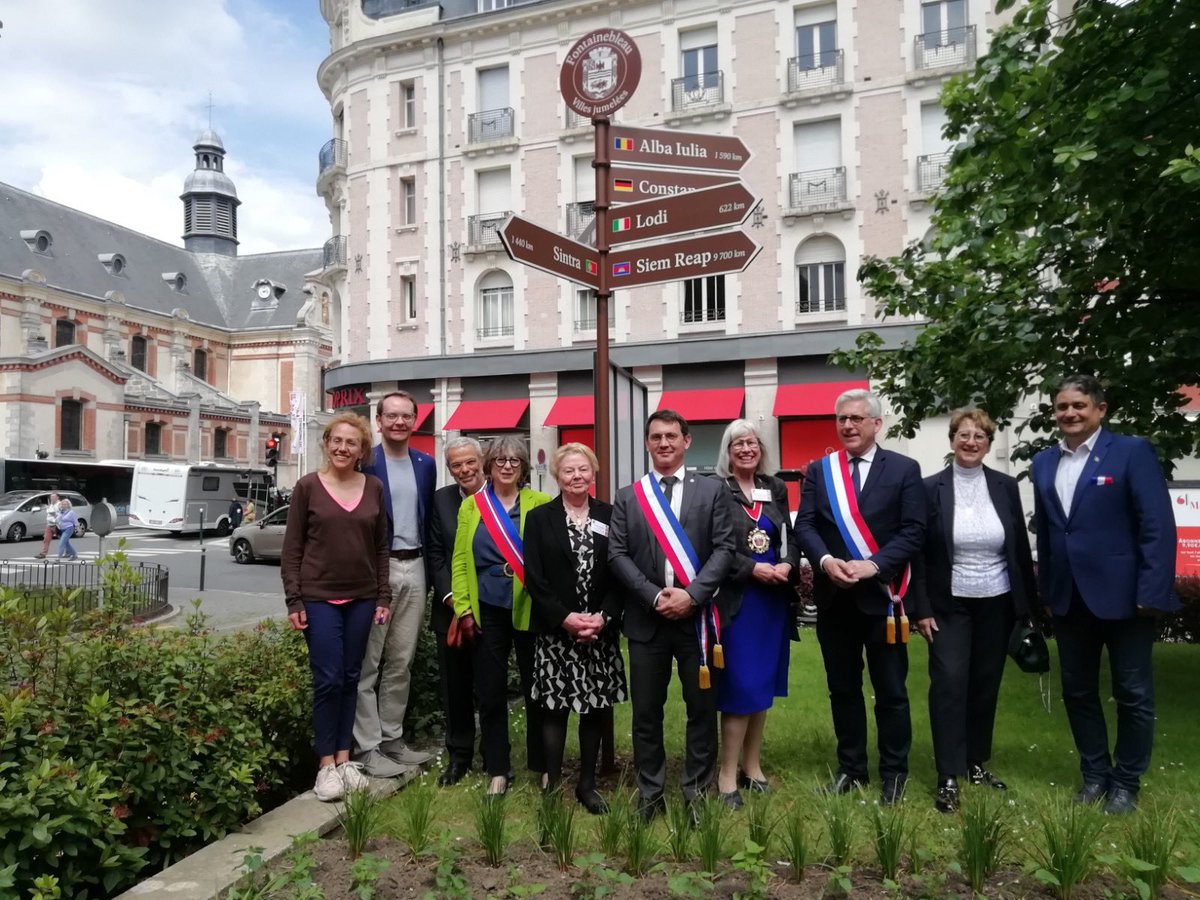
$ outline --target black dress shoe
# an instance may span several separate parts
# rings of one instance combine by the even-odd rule
[[[587,788],[577,787],[575,793],[577,799],[581,806],[591,815],[601,815],[605,814],[609,811],[609,807],[605,799],[593,788]]]
[[[1108,793],[1108,799],[1103,811],[1109,815],[1124,815],[1133,813],[1137,808],[1137,793],[1128,789],[1114,786]]]
[[[440,786],[451,786],[460,782],[470,772],[470,765],[467,763],[451,761],[440,774],[437,781]]]
[[[880,800],[881,805],[886,806],[893,806],[898,804],[903,800],[907,781],[906,777],[896,777],[898,778],[888,779],[883,782]]]
[[[956,812],[959,808],[960,802],[960,792],[957,780],[953,777],[939,778],[937,790],[935,796],[935,809],[940,812],[948,814]]]
[[[768,781],[764,779],[761,780],[753,778],[743,772],[739,774],[738,783],[738,787],[751,792],[766,793],[770,792],[770,786]]]
[[[638,804],[637,813],[643,822],[650,823],[656,815],[665,813],[666,806],[664,797],[661,794],[656,797],[651,798],[645,797],[641,797]]]
[[[849,793],[858,788],[863,787],[867,784],[867,779],[859,779],[844,773],[839,773],[832,782],[825,786],[820,788],[818,792],[826,795],[837,795]]]
[[[1097,782],[1085,782],[1082,788],[1074,797],[1074,802],[1082,804],[1095,804],[1106,798],[1107,793],[1107,785]]]
[[[968,779],[972,785],[986,785],[998,790],[1007,790],[1007,785],[982,766],[978,764],[974,764],[968,767]]]
[[[728,792],[723,792],[719,794],[719,799],[725,806],[734,811],[742,809],[744,805],[743,799],[739,791],[735,789],[734,791]]]

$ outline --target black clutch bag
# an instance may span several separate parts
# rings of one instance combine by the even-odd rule
[[[1044,674],[1050,671],[1050,657],[1048,647],[1043,633],[1029,618],[1018,620],[1012,631],[1008,645],[1008,654],[1023,672],[1034,674]]]

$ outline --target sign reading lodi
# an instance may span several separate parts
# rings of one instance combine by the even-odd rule
[[[587,34],[574,44],[567,53],[560,71],[560,90],[569,107],[580,116],[591,119],[608,117],[630,99],[640,80],[642,64],[638,47],[628,35],[616,29],[601,29]]]

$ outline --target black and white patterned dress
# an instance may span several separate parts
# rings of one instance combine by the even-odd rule
[[[610,707],[627,699],[627,686],[617,627],[610,624],[601,634],[597,641],[579,644],[564,630],[560,628],[536,637],[532,697],[548,710],[586,713]],[[600,597],[596,599],[593,610],[588,602],[596,561],[590,520],[578,524],[567,515],[569,541],[576,565],[576,607],[587,613],[599,612]]]

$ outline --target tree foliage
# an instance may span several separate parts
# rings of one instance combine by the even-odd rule
[[[1118,429],[1143,434],[1155,443],[1164,462],[1200,450],[1200,431],[1180,413],[1180,386],[1200,383],[1200,150],[1200,14],[1200,0],[1078,0],[1067,19],[1056,19],[1057,0],[1032,0],[1019,8],[971,73],[952,80],[943,92],[948,136],[957,142],[943,188],[933,200],[934,239],[888,259],[868,258],[858,274],[881,316],[919,316],[928,320],[915,338],[894,351],[871,331],[860,336],[856,349],[839,354],[839,364],[866,367],[899,412],[896,431],[911,436],[922,419],[971,402],[984,406],[1006,425],[1029,395],[1041,395],[1016,455],[1026,457],[1046,443],[1054,421],[1046,392],[1062,373],[1083,372],[1098,375],[1109,389],[1109,419]]]

